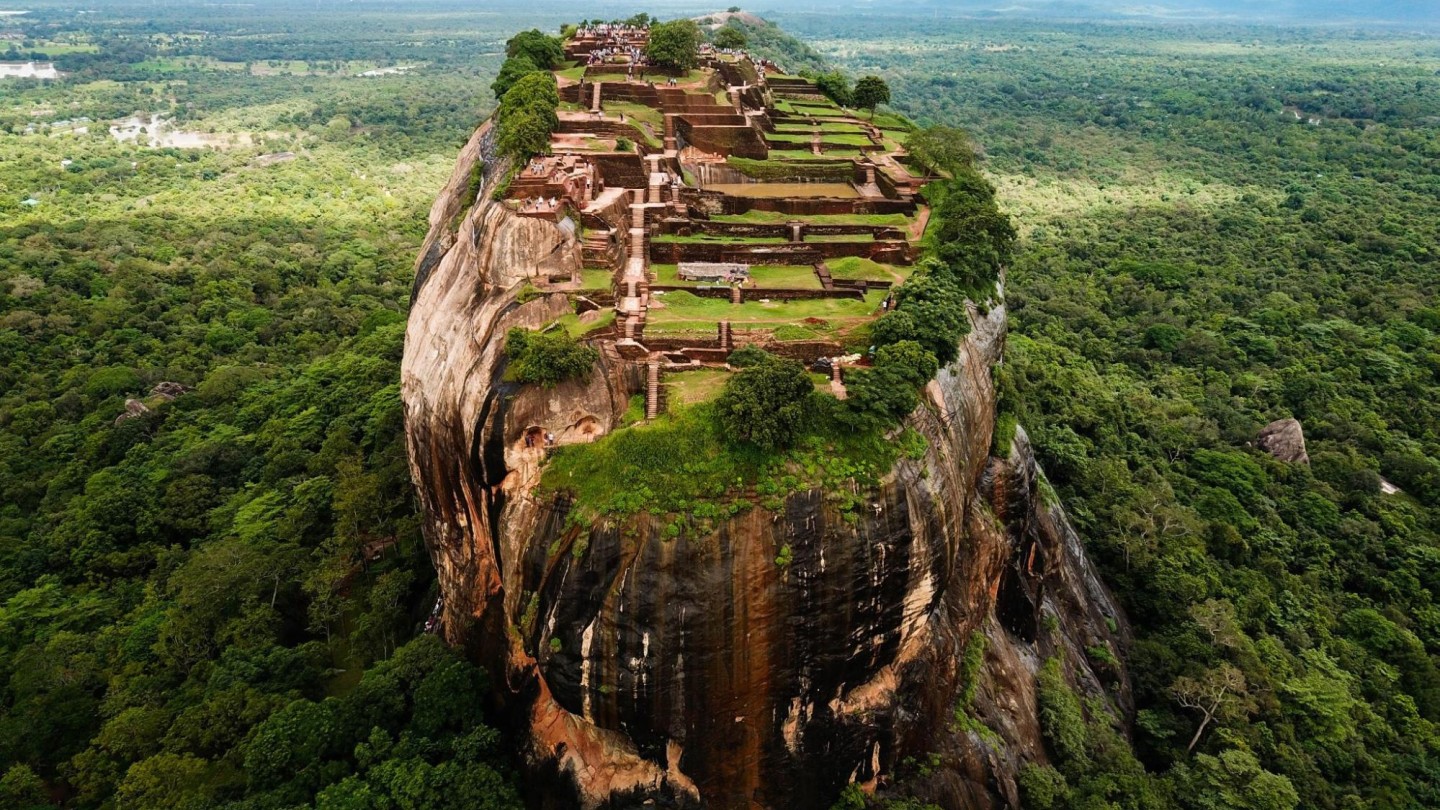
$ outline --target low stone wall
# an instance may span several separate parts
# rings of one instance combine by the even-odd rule
[[[622,123],[612,120],[562,120],[556,130],[557,134],[593,134],[598,137],[611,139],[625,138],[633,142],[643,141],[645,136],[630,123]]]
[[[772,353],[785,358],[800,360],[808,365],[822,357],[833,357],[845,354],[845,349],[840,343],[833,341],[793,341],[785,342],[772,340],[763,344],[764,348]]]
[[[618,153],[592,155],[589,159],[595,164],[606,187],[647,188],[649,181],[648,168],[639,154]]]
[[[755,265],[812,265],[824,260],[848,257],[859,257],[882,263],[907,265],[913,261],[907,242],[881,241],[734,244],[695,242],[661,242],[652,240],[650,246],[650,259],[652,263],[675,264],[682,262],[710,262],[741,263]]]
[[[607,101],[636,103],[655,108],[660,108],[660,98],[657,88],[644,84],[615,81],[602,83],[601,96],[602,104]],[[584,99],[579,102],[588,108],[592,99],[589,91],[585,95]]]
[[[740,263],[752,265],[813,265],[822,260],[822,255],[810,245],[790,243],[786,244],[737,244],[658,242],[652,240],[650,247],[650,259],[652,263],[677,264],[684,262]]]
[[[699,126],[691,124],[686,116],[681,116],[676,119],[676,131],[686,144],[707,152],[762,160],[768,157],[768,148],[757,130],[748,124],[741,126]]]
[[[675,352],[682,352],[688,349],[720,350],[718,337],[710,339],[700,338],[675,338],[653,337],[647,336],[642,341],[647,349],[654,351]]]
[[[755,301],[760,299],[777,300],[810,300],[833,299],[864,300],[864,290],[859,288],[812,289],[759,287],[743,286],[743,301]],[[651,285],[649,289],[653,292],[687,292],[703,298],[731,299],[731,292],[728,286],[689,287],[674,285]],[[663,303],[663,295],[659,300]]]
[[[708,234],[738,237],[791,239],[792,229],[790,223],[742,223],[678,218],[665,220],[660,223],[660,234],[686,236],[696,234]],[[888,226],[832,224],[815,225],[798,219],[802,238],[812,236],[869,236],[878,241],[905,241],[905,234],[902,229]]]
[[[734,108],[724,107],[717,107],[715,112],[701,113],[683,112],[683,119],[695,126],[750,126],[749,121],[745,116],[736,112],[727,113],[723,110]]]
[[[630,224],[629,203],[629,195],[620,195],[607,206],[582,214],[582,225],[587,228],[594,229],[609,229],[618,231],[622,238],[627,235]]]
[[[901,196],[901,192],[891,177],[884,172],[877,169],[875,176],[876,185],[887,198],[896,199]]]

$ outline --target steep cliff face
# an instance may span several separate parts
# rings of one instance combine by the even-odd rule
[[[1086,653],[1103,646],[1123,661],[1126,627],[1057,505],[1048,500],[1022,431],[1004,460],[989,456],[996,411],[991,369],[1002,359],[1006,321],[1004,306],[970,310],[972,326],[956,361],[941,370],[907,423],[929,442],[923,459],[901,458],[856,512],[844,513],[819,491],[793,495],[776,512],[754,507],[705,534],[667,538],[655,518],[583,526],[566,520],[568,503],[534,494],[544,450],[525,443],[525,431],[541,425],[563,443],[587,440],[613,429],[642,376],[613,353],[603,355],[589,381],[547,390],[504,383],[503,334],[512,326],[537,326],[568,311],[563,294],[519,302],[525,279],[578,264],[580,247],[555,225],[489,203],[488,186],[462,218],[471,169],[487,148],[484,129],[467,146],[432,215],[407,334],[402,383],[412,466],[444,602],[444,635],[490,668],[508,718],[527,743],[526,758],[553,806],[628,806],[646,801],[716,807],[828,807],[845,784],[883,785],[906,757],[939,749],[946,756],[920,788],[946,807],[1014,806],[1018,767],[1046,757],[1038,728],[1034,673],[1046,657],[1060,656],[1075,686],[1110,701],[1118,715],[1129,709],[1123,669],[1095,670]],[[986,645],[979,669],[965,668],[965,650],[978,642]],[[967,713],[993,731],[974,731],[956,712]],[[958,705],[968,683],[977,683],[970,706]],[[792,561],[778,566],[776,556],[788,544]]]

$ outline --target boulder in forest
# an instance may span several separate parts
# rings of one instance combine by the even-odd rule
[[[162,398],[167,401],[172,400],[179,396],[189,392],[190,388],[180,383],[171,381],[161,381],[151,388],[151,395]]]
[[[128,420],[142,416],[149,413],[149,408],[139,400],[131,398],[126,400],[125,405],[125,411],[116,417],[113,424],[118,425]]]
[[[1309,463],[1302,426],[1294,417],[1273,421],[1260,431],[1257,437],[1256,444],[1276,458],[1287,463]]]

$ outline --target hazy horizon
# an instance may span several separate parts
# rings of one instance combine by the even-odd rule
[[[1440,26],[1440,4],[1426,0],[1374,0],[1368,3],[1351,0],[1137,0],[839,0],[758,0],[738,5],[759,15],[833,13],[885,16],[913,16],[918,15],[981,19],[1166,22],[1187,23],[1211,22],[1253,24],[1314,25]],[[340,9],[391,10],[450,9],[486,13],[533,9],[538,16],[572,13],[581,16],[609,16],[645,11],[662,16],[719,10],[734,3],[691,0],[577,3],[572,0],[507,0],[479,3],[450,0],[263,0],[235,3],[210,3],[179,0],[103,0],[87,3],[22,0],[18,2],[0,2],[0,11],[83,11],[111,7],[218,7],[227,9],[292,7],[297,11],[311,12]]]

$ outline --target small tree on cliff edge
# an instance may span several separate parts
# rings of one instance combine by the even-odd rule
[[[749,442],[765,450],[774,450],[792,446],[804,428],[815,387],[798,361],[765,355],[762,359],[730,378],[715,404],[716,412],[720,425],[729,440]]]
[[[652,25],[650,29],[649,40],[646,52],[652,62],[661,66],[689,70],[697,64],[698,50],[702,35],[698,25],[692,20],[683,19]]]
[[[872,120],[876,109],[879,105],[889,103],[891,98],[889,86],[881,77],[871,75],[863,77],[857,82],[853,92],[854,103],[860,107],[869,110]]]

